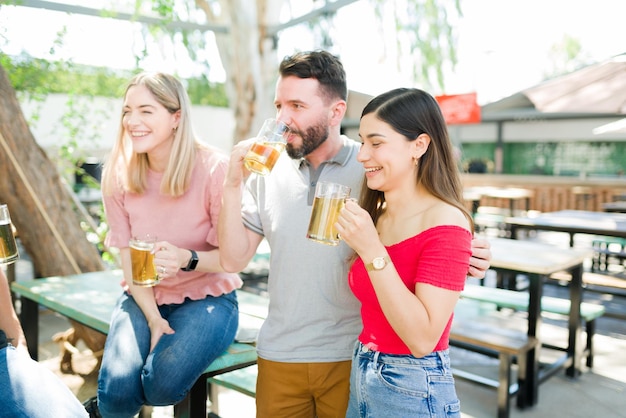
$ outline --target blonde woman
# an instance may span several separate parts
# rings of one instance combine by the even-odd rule
[[[180,402],[206,367],[232,343],[238,326],[238,306],[234,290],[241,286],[242,282],[237,274],[223,272],[219,263],[217,232],[217,222],[221,207],[222,186],[228,162],[223,153],[204,145],[195,138],[190,119],[190,103],[183,85],[173,76],[161,73],[142,73],[132,79],[125,92],[118,138],[104,167],[102,188],[105,213],[110,230],[106,238],[107,246],[119,248],[124,275],[121,285],[124,291],[114,310],[98,381],[98,396],[85,405],[91,416],[114,417],[132,417],[145,405],[163,406]],[[161,280],[155,287],[139,287],[132,283],[129,243],[131,236],[156,235],[158,239],[154,250],[155,264]]]

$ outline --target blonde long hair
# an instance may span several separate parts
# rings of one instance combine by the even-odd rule
[[[180,111],[180,117],[178,127],[175,132],[169,160],[161,184],[161,193],[176,197],[185,193],[189,186],[197,149],[203,145],[197,140],[191,124],[190,115],[191,104],[187,93],[181,82],[175,76],[158,72],[151,73],[145,72],[137,75],[131,79],[125,90],[124,98],[132,86],[143,85],[149,90],[156,100],[172,114]],[[120,124],[117,139],[104,165],[102,184],[102,191],[104,195],[109,195],[120,189],[128,192],[140,194],[145,191],[149,165],[147,153],[134,153],[120,114]]]

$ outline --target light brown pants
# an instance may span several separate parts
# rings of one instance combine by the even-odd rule
[[[258,358],[258,375],[256,393],[257,418],[345,418],[349,396],[349,386],[351,361],[316,363],[289,363],[275,362]]]

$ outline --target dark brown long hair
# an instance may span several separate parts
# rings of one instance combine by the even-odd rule
[[[379,95],[370,101],[362,111],[361,117],[374,112],[377,118],[388,124],[397,132],[402,135],[409,141],[414,141],[420,134],[427,133],[431,139],[428,149],[421,157],[418,166],[416,177],[416,184],[420,184],[430,193],[440,199],[460,209],[468,219],[473,230],[473,220],[463,201],[463,191],[458,168],[444,118],[437,102],[430,94],[418,89],[398,88]],[[384,192],[369,189],[364,181],[362,189],[360,201],[361,206],[368,211],[376,223],[385,207]]]

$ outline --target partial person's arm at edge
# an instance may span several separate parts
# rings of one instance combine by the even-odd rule
[[[28,353],[26,341],[23,330],[13,306],[8,280],[3,270],[0,269],[0,329],[4,331],[8,339],[13,339],[9,342],[13,345],[23,350]]]

